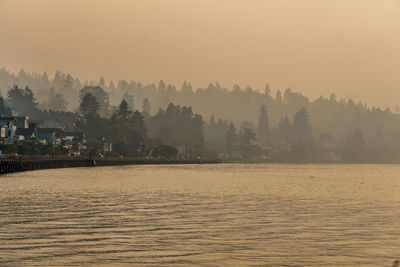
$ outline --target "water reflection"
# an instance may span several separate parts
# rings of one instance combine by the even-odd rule
[[[93,265],[97,266],[124,265],[162,265],[185,266],[190,264],[220,266],[390,266],[398,256],[400,249],[399,197],[400,181],[400,166],[380,165],[198,165],[194,166],[137,166],[51,170],[14,174],[0,178],[0,266],[7,266],[56,266]]]

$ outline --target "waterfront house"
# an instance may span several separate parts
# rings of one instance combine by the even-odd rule
[[[13,117],[15,116],[12,116],[8,117],[0,117],[0,123],[4,123],[13,122],[13,125],[17,127],[18,128],[29,128],[29,117],[27,116],[19,116]]]
[[[40,143],[40,144],[55,145],[60,145],[62,142],[64,137],[64,133],[62,129],[60,128],[38,128],[38,132],[37,136]]]
[[[16,135],[16,139],[20,142],[29,143],[35,143],[37,142],[38,132],[38,128],[36,123],[29,123],[29,127],[27,128],[17,128],[15,135]]]
[[[16,122],[13,120],[0,120],[0,139],[1,143],[5,144],[9,144],[13,143],[15,137],[15,133],[17,128],[14,123]]]
[[[86,135],[82,132],[64,132],[65,142],[65,147],[71,151],[72,153],[77,154],[79,155],[81,151],[87,150],[86,137]]]
[[[86,143],[86,135],[82,132],[64,132],[64,137],[65,135],[66,140],[70,140],[74,143]]]

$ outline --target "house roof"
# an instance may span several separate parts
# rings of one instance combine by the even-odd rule
[[[35,129],[33,128],[17,128],[17,129],[15,133],[16,135],[25,136],[31,136],[35,134]]]
[[[25,120],[29,120],[29,117],[27,116],[18,116],[12,117],[14,116],[2,117],[0,115],[0,121],[13,121],[15,120],[20,121]]]
[[[29,128],[36,128],[37,127],[37,123],[33,122],[29,122],[29,124],[28,122]]]

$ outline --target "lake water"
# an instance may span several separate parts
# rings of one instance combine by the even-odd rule
[[[390,266],[396,258],[400,257],[400,165],[272,165],[266,164],[238,165],[213,165],[129,166],[46,170],[0,176],[0,266],[185,266],[189,265],[214,266]]]

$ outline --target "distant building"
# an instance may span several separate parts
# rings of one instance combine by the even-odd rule
[[[15,134],[17,127],[15,124],[17,123],[17,121],[13,119],[4,119],[4,121],[2,116],[0,119],[0,137],[1,143],[6,144],[12,144],[15,138]]]
[[[40,143],[40,144],[55,145],[61,145],[64,137],[64,133],[62,129],[60,128],[39,128],[38,131],[38,139]]]
[[[29,117],[27,116],[19,116],[15,117],[0,117],[0,122],[8,122],[12,121],[15,127],[16,126],[18,128],[28,128],[29,126]]]
[[[86,135],[82,132],[64,132],[65,141],[65,147],[70,150],[73,154],[77,154],[78,155],[83,151],[87,150],[86,137]]]
[[[87,150],[86,135],[82,132],[64,132],[64,125],[56,121],[50,120],[38,124],[33,122],[29,122],[29,117],[20,116],[20,117],[0,117],[0,144],[22,144],[49,145],[62,145],[65,149],[71,153],[78,154]],[[107,143],[104,148],[105,151],[112,151],[112,145]]]
[[[110,142],[104,142],[103,145],[103,151],[106,152],[112,152],[112,143]]]
[[[22,141],[26,143],[37,143],[38,135],[38,128],[36,123],[28,123],[29,127],[27,128],[17,128],[15,135],[16,135],[16,138],[18,141]]]

